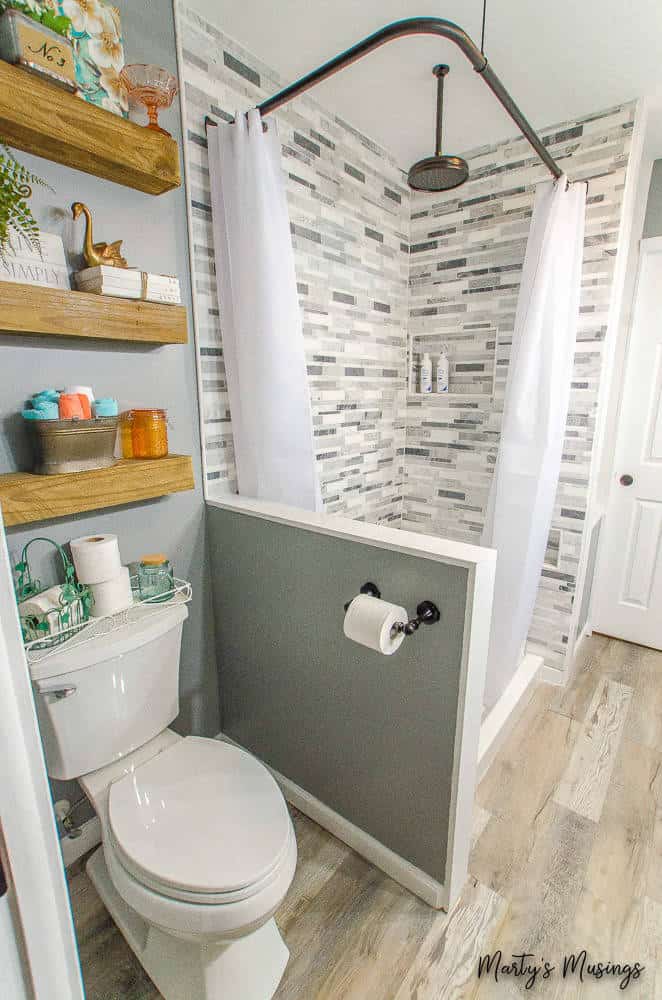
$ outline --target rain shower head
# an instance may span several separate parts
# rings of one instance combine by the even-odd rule
[[[465,160],[460,157],[445,155],[436,155],[419,161],[413,165],[408,174],[408,184],[412,189],[430,192],[438,192],[450,190],[464,183],[468,176],[468,166]]]
[[[435,151],[434,155],[419,161],[412,166],[408,174],[408,184],[412,189],[429,192],[438,192],[450,190],[461,185],[467,180],[469,171],[468,164],[461,157],[442,154],[442,126],[444,77],[449,73],[449,65],[441,64],[434,67],[433,72],[438,81],[437,98],[436,133]]]

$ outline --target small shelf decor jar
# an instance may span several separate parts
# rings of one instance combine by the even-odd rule
[[[168,452],[167,413],[164,409],[156,408],[127,410],[120,415],[120,437],[122,449],[122,455],[124,459],[156,459],[166,457]]]
[[[166,556],[162,554],[143,555],[140,562],[138,572],[139,595],[142,602],[163,602],[171,599],[176,591],[172,567]]]
[[[0,0],[0,58],[48,80],[72,92],[77,88],[73,47],[68,35],[70,27],[69,19],[46,8],[31,8],[20,0]]]

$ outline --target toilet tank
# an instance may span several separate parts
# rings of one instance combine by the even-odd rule
[[[179,662],[183,623],[188,613],[185,603],[179,602],[167,606],[145,607],[130,613],[133,620],[103,634],[92,634],[99,626],[92,625],[41,660],[30,665],[34,695],[49,776],[59,779],[77,778],[120,758],[146,743],[170,724],[179,713]]]

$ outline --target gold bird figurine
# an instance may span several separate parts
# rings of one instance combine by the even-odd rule
[[[84,203],[76,202],[72,206],[72,212],[74,220],[78,219],[82,213],[86,216],[86,225],[83,252],[87,266],[92,267],[103,265],[124,268],[128,267],[127,261],[121,254],[122,239],[111,243],[100,242],[92,243],[92,219],[90,210]]]

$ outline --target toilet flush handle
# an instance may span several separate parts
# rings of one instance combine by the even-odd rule
[[[56,700],[61,700],[70,697],[76,693],[77,689],[75,685],[64,686],[56,684],[42,684],[36,681],[35,685],[36,689],[39,694],[51,696]]]

